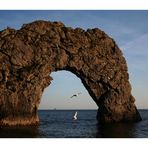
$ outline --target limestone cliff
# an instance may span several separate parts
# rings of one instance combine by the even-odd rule
[[[141,118],[134,104],[135,100],[131,93],[131,87],[129,80],[127,65],[121,51],[116,44],[114,40],[107,35],[102,31],[96,28],[94,29],[89,29],[86,31],[80,28],[72,29],[74,28],[66,27],[63,23],[59,22],[36,21],[32,23],[23,25],[21,29],[19,30],[8,28],[0,32],[0,125],[34,125],[39,123],[37,111],[44,88],[50,85],[52,79],[50,76],[51,71],[66,70],[70,71],[79,77],[94,101],[95,101],[99,108],[97,118],[101,122],[137,121],[141,119]]]

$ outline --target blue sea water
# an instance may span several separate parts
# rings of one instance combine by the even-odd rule
[[[0,137],[3,138],[148,138],[148,110],[139,110],[143,120],[139,122],[135,123],[118,123],[102,125],[98,124],[96,118],[97,111],[95,110],[77,110],[78,112],[78,120],[74,121],[72,118],[76,110],[40,110],[39,112],[40,124],[39,126],[19,127],[6,127],[0,128]]]

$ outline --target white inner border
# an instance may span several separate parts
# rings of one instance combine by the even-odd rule
[[[1,0],[0,3],[0,9],[3,10],[9,9],[14,10],[18,10],[22,9],[29,10],[37,10],[35,9],[42,10],[44,9],[49,10],[71,10],[69,9],[78,10],[100,10],[140,10],[147,10],[148,8],[148,0]]]

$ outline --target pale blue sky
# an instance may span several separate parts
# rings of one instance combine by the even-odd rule
[[[136,105],[140,108],[148,108],[148,94],[147,90],[148,86],[148,29],[148,11],[94,11],[55,11],[57,10],[51,11],[4,11],[0,11],[0,31],[8,26],[13,28],[18,29],[22,26],[22,24],[31,22],[37,20],[62,21],[66,26],[70,26],[74,28],[79,27],[85,29],[90,28],[94,28],[98,27],[104,31],[110,36],[115,39],[116,42],[122,51],[127,61],[130,77],[130,81],[132,85],[132,92],[136,100]],[[80,80],[80,79],[70,72],[60,71],[61,72],[52,73],[53,80],[51,85],[47,88],[46,88],[42,97],[40,108],[45,108],[50,109],[54,108],[63,109],[73,109],[80,108],[87,109],[97,108],[97,107],[87,92]],[[69,99],[72,94],[80,91],[83,93],[79,97],[71,100]]]

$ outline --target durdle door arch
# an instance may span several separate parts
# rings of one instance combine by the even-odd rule
[[[86,31],[80,28],[72,29],[74,28],[66,27],[63,23],[59,22],[36,21],[29,24],[24,24],[20,30],[8,28],[0,32],[0,126],[31,125],[35,125],[39,123],[37,112],[41,97],[44,90],[50,84],[52,79],[50,76],[51,71],[66,70],[70,71],[79,77],[92,98],[98,106],[98,111],[97,118],[100,123],[104,123],[128,121],[139,121],[141,118],[134,104],[135,100],[131,93],[131,87],[129,80],[127,65],[121,51],[118,47],[113,39],[108,36],[102,31],[96,28],[94,29],[89,29]]]

